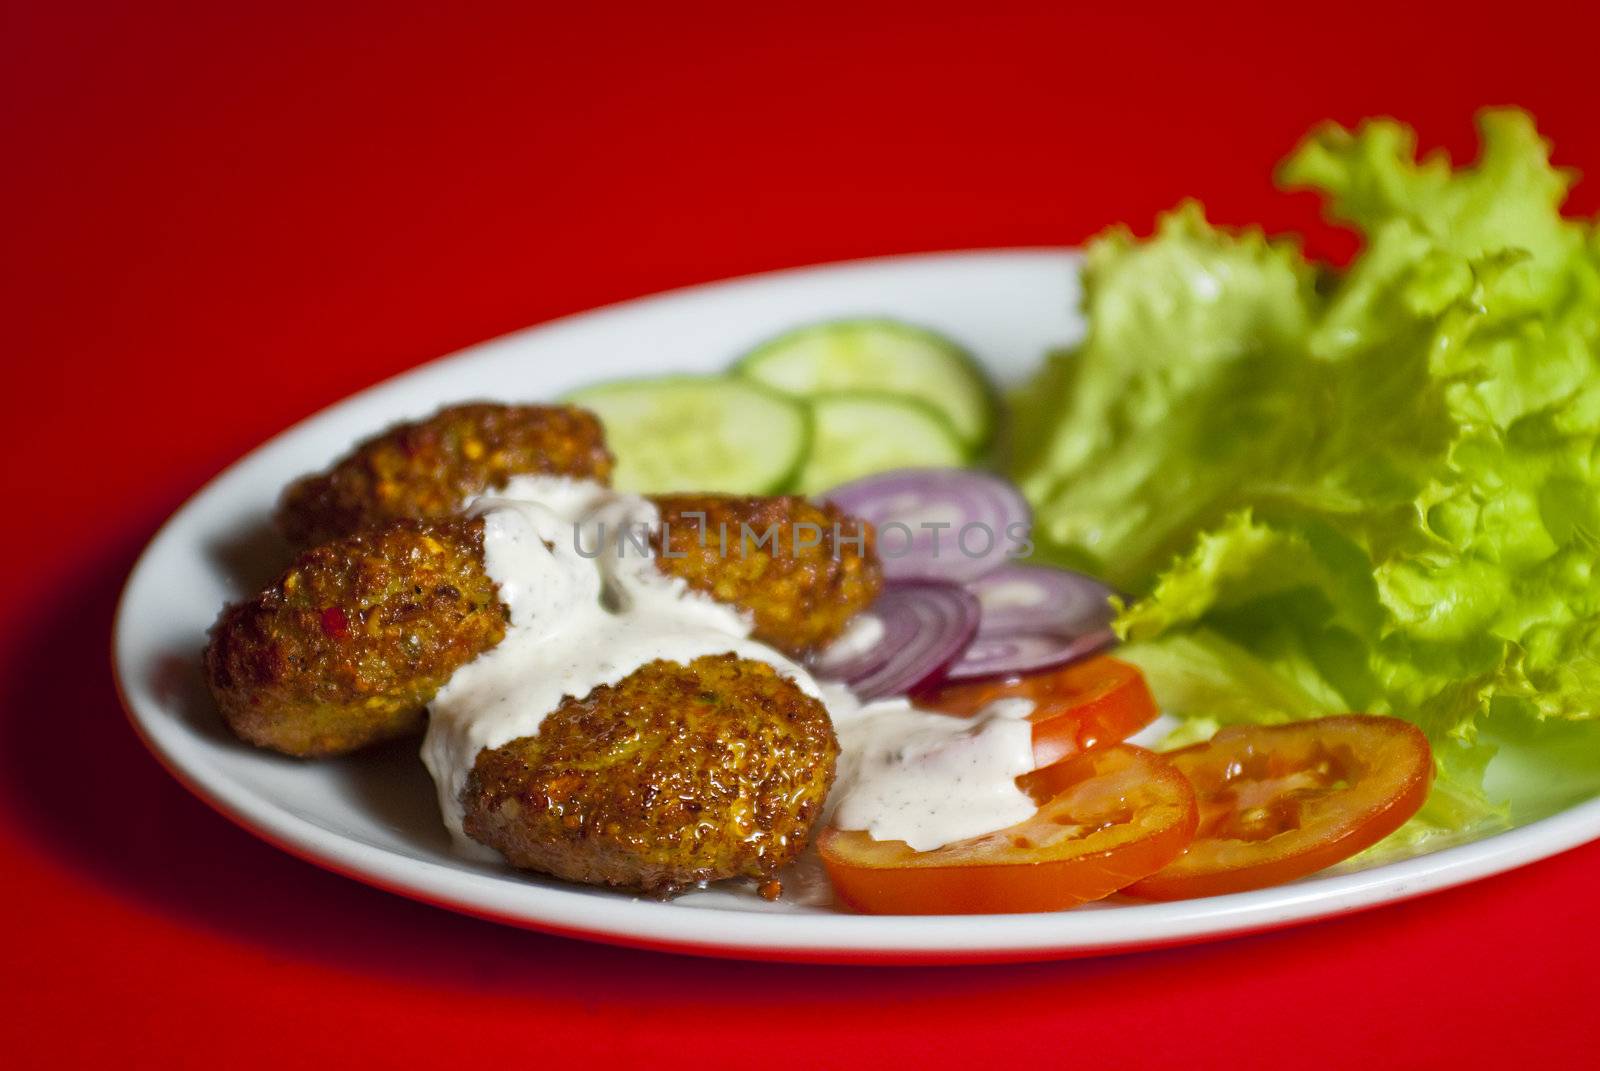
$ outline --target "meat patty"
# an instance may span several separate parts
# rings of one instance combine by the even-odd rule
[[[284,491],[277,514],[278,528],[296,546],[309,546],[398,518],[441,520],[456,515],[467,498],[505,485],[511,477],[530,474],[563,476],[608,483],[613,465],[599,420],[592,413],[575,407],[473,403],[447,407],[427,419],[400,424],[364,441],[326,471],[299,479]]]
[[[740,876],[765,882],[804,848],[834,778],[838,746],[826,708],[770,666],[729,654],[700,657],[686,665],[665,661],[649,662],[619,682],[567,700],[544,718],[537,733],[479,753],[463,796],[466,832],[521,867],[582,883],[635,888],[662,895],[702,882]]]
[[[663,523],[655,538],[656,564],[662,572],[685,579],[691,588],[751,613],[755,638],[795,657],[824,647],[842,632],[847,622],[875,599],[883,583],[872,526],[848,516],[830,504],[819,505],[794,496],[754,497],[704,494],[653,496]]]
[[[483,521],[456,519],[442,522],[403,520],[345,537],[303,553],[278,580],[255,598],[227,607],[211,631],[204,662],[208,682],[224,718],[236,734],[250,743],[296,756],[332,756],[421,729],[425,705],[456,669],[502,640],[509,620],[496,587],[483,567]]]

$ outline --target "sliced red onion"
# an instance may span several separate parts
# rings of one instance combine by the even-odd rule
[[[977,636],[944,676],[950,681],[1029,674],[1055,668],[1101,652],[1114,644],[1116,636],[1107,628],[1072,636],[1037,633],[1016,633],[1007,635]]]
[[[888,585],[872,606],[870,612],[882,625],[882,638],[864,651],[849,645],[833,659],[825,649],[812,665],[820,675],[845,682],[862,699],[905,694],[934,680],[965,651],[975,635],[980,611],[976,596],[958,586],[935,583],[896,583]]]
[[[1072,637],[1107,628],[1115,615],[1109,601],[1114,591],[1099,581],[1078,572],[1041,566],[1013,563],[1004,565],[966,586],[978,597],[982,610],[978,635],[986,637],[1022,633],[1034,633]]]
[[[1005,563],[1009,555],[1025,545],[1032,513],[1017,487],[996,475],[970,470],[948,468],[900,469],[853,481],[829,491],[823,498],[851,515],[872,523],[877,530],[877,546],[885,577],[891,580],[933,580],[961,584],[980,578]]]

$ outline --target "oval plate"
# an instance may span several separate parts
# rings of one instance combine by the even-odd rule
[[[1493,836],[1364,870],[1337,872],[1258,892],[1168,904],[1105,903],[1056,914],[964,917],[865,917],[793,902],[766,903],[743,889],[709,889],[666,903],[532,877],[453,855],[413,741],[335,761],[306,763],[244,747],[224,730],[198,675],[204,635],[223,603],[257,589],[283,554],[267,524],[278,490],[293,477],[324,466],[354,442],[396,420],[424,415],[449,402],[474,398],[537,401],[596,380],[664,371],[716,371],[760,340],[799,323],[845,315],[891,315],[930,325],[969,346],[1003,383],[1021,380],[1047,350],[1079,339],[1077,259],[1068,251],[999,251],[898,257],[782,272],[683,290],[578,315],[471,348],[364,391],[294,427],[235,464],[184,505],[157,534],[133,570],[119,606],[112,653],[119,686],[134,726],[157,757],[198,796],[247,829],[293,854],[376,886],[455,910],[542,930],[624,944],[732,957],[843,962],[963,962],[1059,958],[1202,940],[1352,912],[1494,874],[1600,836],[1600,786],[1576,784],[1539,796],[1513,815],[1513,828]],[[1507,784],[1532,760],[1506,751],[1490,772]]]

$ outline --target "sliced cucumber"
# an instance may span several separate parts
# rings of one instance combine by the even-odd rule
[[[671,376],[599,384],[570,393],[563,399],[596,412],[605,427],[608,443],[617,461],[612,483],[620,490],[643,493],[693,491],[757,494],[774,493],[791,483],[807,455],[811,437],[809,413],[803,404],[754,383],[726,376]]]
[[[967,459],[967,451],[945,417],[937,410],[921,402],[891,394],[871,392],[822,393],[812,398],[812,448],[796,482],[796,491],[812,495],[865,475],[897,468],[961,466]]]
[[[789,331],[757,347],[733,366],[737,373],[793,395],[808,396],[823,392],[850,391],[885,392],[919,400],[942,413],[971,457],[987,445],[995,426],[996,392],[971,354],[952,341],[926,328],[887,319],[847,319],[816,324]]]

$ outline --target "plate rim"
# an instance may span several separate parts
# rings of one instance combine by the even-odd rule
[[[598,896],[592,890],[521,883],[398,853],[321,827],[203,764],[188,764],[160,740],[163,708],[144,710],[127,689],[123,670],[132,668],[125,629],[136,588],[158,549],[202,501],[253,459],[345,407],[409,379],[577,321],[746,285],[817,275],[908,266],[935,261],[997,259],[1080,263],[1081,249],[1043,246],[947,250],[866,257],[764,271],[655,292],[542,321],[425,361],[339,398],[256,445],[203,483],[162,522],[141,551],[119,592],[110,635],[110,663],[117,697],[136,736],[170,775],[201,801],[242,829],[295,857],[385,891],[464,914],[537,931],[619,945],[727,958],[874,964],[1008,962],[1092,956],[1218,939],[1345,915],[1440,891],[1511,870],[1600,838],[1600,797],[1585,800],[1547,817],[1464,844],[1354,872],[1312,878],[1273,888],[1186,901],[1118,905],[1112,927],[1104,911],[1002,915],[868,916],[841,912],[794,914],[692,907],[640,897]]]

